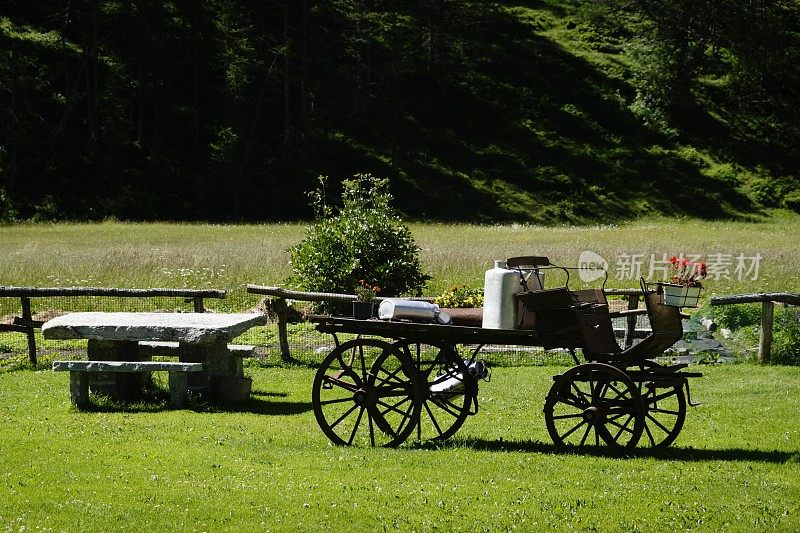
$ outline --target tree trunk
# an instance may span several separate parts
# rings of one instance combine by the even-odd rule
[[[99,44],[98,35],[98,0],[90,0],[89,5],[88,22],[89,26],[88,33],[88,40],[85,53],[86,69],[86,85],[87,119],[89,151],[93,158],[96,158],[100,140],[98,112],[98,48]]]

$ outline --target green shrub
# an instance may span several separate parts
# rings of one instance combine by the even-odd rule
[[[419,251],[408,228],[390,205],[392,196],[388,191],[388,180],[376,178],[368,174],[358,174],[351,180],[343,180],[342,205],[336,212],[326,204],[325,190],[326,178],[320,177],[320,188],[309,194],[318,220],[307,230],[305,239],[299,244],[289,248],[293,273],[290,283],[304,290],[352,294],[361,279],[368,284],[380,287],[382,296],[419,295],[429,277],[420,270]]]
[[[787,194],[783,200],[783,205],[787,208],[792,210],[800,214],[800,188]]]
[[[738,358],[756,360],[760,334],[761,304],[749,304],[724,306],[713,308],[713,315],[716,321],[724,327],[732,330],[731,335],[723,342]],[[775,364],[788,365],[800,365],[800,311],[796,308],[783,308],[777,307],[775,312],[773,324],[773,336],[770,354],[770,362]]]
[[[761,321],[762,307],[760,304],[740,304],[738,305],[728,305],[712,307],[711,312],[714,320],[722,327],[732,330],[737,330],[745,327],[759,325]]]
[[[773,341],[771,351],[770,361],[775,364],[794,365],[800,365],[800,311],[796,308],[782,308],[776,314],[773,327]]]
[[[18,214],[11,200],[4,189],[0,188],[0,224],[9,224],[14,222],[17,218]]]

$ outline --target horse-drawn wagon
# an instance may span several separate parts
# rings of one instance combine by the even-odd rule
[[[313,384],[312,404],[319,426],[334,444],[396,447],[414,435],[418,440],[445,439],[455,434],[469,416],[478,412],[478,381],[488,378],[488,370],[478,357],[485,345],[539,346],[545,349],[567,349],[576,365],[556,377],[543,403],[547,430],[557,448],[604,446],[625,449],[641,446],[668,446],[676,439],[682,428],[690,400],[688,379],[702,374],[685,371],[685,365],[662,364],[655,360],[683,334],[681,309],[663,304],[660,289],[641,282],[645,306],[643,310],[611,312],[603,289],[568,290],[569,268],[551,266],[544,258],[511,258],[507,265],[518,270],[522,279],[556,267],[567,273],[567,282],[561,287],[522,291],[515,295],[520,305],[517,329],[500,329],[408,321],[364,320],[327,316],[311,317],[320,332],[332,334],[337,344],[320,365]],[[616,341],[611,318],[632,313],[647,313],[651,331],[638,343],[622,350]],[[357,338],[339,343],[339,334],[355,334]],[[472,355],[460,355],[457,346],[468,348]]]

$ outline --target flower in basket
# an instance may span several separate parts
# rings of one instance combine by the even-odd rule
[[[363,279],[360,279],[354,291],[356,296],[357,301],[369,302],[373,300],[380,291],[380,287],[376,285],[372,285],[372,286]]]
[[[703,262],[693,262],[683,257],[679,258],[673,256],[667,261],[673,265],[673,274],[670,283],[689,287],[702,287],[701,280],[707,276],[707,265]]]

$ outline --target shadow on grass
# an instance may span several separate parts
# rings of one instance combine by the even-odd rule
[[[579,455],[597,457],[622,458],[650,458],[662,460],[697,461],[756,461],[774,463],[800,462],[800,452],[772,451],[732,448],[728,449],[697,449],[689,447],[672,447],[663,449],[639,448],[628,451],[617,451],[602,447],[588,447],[581,450],[561,450],[551,443],[527,440],[523,441],[491,440],[476,438],[457,438],[441,443],[424,442],[415,446],[420,449],[447,449],[468,448],[481,451],[538,453],[547,454]]]
[[[209,405],[202,409],[196,409],[197,411],[208,412],[225,412],[248,413],[264,415],[282,416],[301,414],[312,410],[312,404],[308,402],[274,401],[263,400],[259,398],[252,397],[248,400],[240,403],[217,406],[218,405]]]
[[[205,401],[200,396],[191,395],[183,409],[199,413],[249,413],[265,415],[282,416],[300,414],[313,410],[310,402],[300,402],[274,401],[262,398],[270,398],[285,397],[287,393],[278,393],[257,391],[252,393],[250,398],[245,402],[218,405]],[[112,399],[101,395],[92,395],[90,404],[78,411],[86,413],[153,413],[175,410],[169,405],[168,396],[158,392],[146,394],[144,399],[133,402]]]

